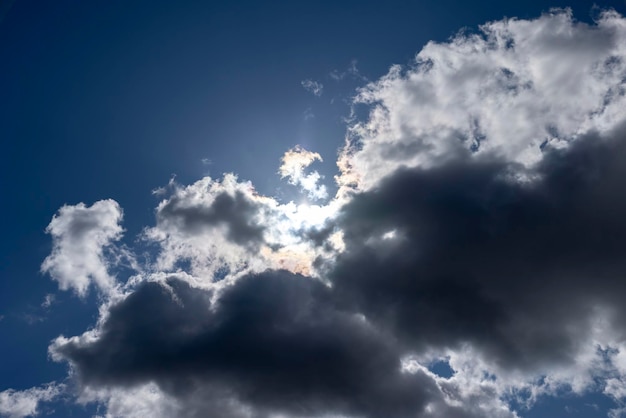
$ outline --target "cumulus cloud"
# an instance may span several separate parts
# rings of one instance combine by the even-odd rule
[[[621,303],[626,227],[621,218],[626,202],[607,192],[618,187],[625,172],[626,140],[621,126],[610,136],[587,135],[567,149],[551,149],[537,168],[540,180],[524,184],[509,176],[511,162],[460,159],[440,167],[404,169],[387,178],[374,190],[357,194],[342,208],[336,222],[343,234],[344,251],[325,262],[329,286],[316,279],[275,270],[243,275],[224,288],[203,289],[181,276],[169,275],[159,282],[143,281],[125,298],[109,305],[97,329],[76,337],[59,337],[49,349],[55,360],[70,363],[80,386],[114,409],[128,404],[117,388],[131,387],[147,396],[142,408],[173,408],[180,417],[221,413],[223,417],[282,414],[290,416],[340,416],[515,417],[506,400],[513,398],[531,405],[538,397],[566,389],[580,394],[604,381],[606,394],[621,400],[626,331],[622,326],[625,313]],[[428,371],[427,364],[444,355],[455,373],[446,379]],[[195,231],[237,218],[219,217],[214,209],[204,211]],[[197,215],[174,224],[183,231]],[[253,242],[257,232],[242,234]],[[165,209],[170,199],[158,206]]]
[[[38,415],[39,411],[39,407],[40,403],[50,401],[57,397],[63,392],[64,386],[52,383],[41,387],[32,388],[21,391],[16,391],[11,389],[0,392],[0,416],[4,416],[10,418],[19,418]]]
[[[325,206],[289,203],[281,204],[273,198],[258,194],[250,182],[240,182],[234,174],[227,174],[221,179],[204,178],[188,186],[183,186],[173,182],[161,193],[168,196],[159,203],[156,212],[156,226],[145,229],[143,236],[146,241],[158,244],[159,250],[155,263],[147,269],[156,272],[174,272],[184,270],[205,285],[226,279],[232,279],[251,272],[260,272],[269,268],[284,269],[299,273],[314,274],[314,260],[328,252],[323,248],[319,248],[307,238],[306,231],[319,230],[338,209],[337,203]],[[320,155],[302,150],[293,152],[293,157],[283,164],[286,175],[291,175],[299,182],[309,185],[307,178],[302,172],[302,168]],[[312,191],[319,195],[326,190],[322,186],[312,185]]]
[[[323,91],[323,84],[319,82],[311,80],[312,79],[306,79],[301,82],[302,87],[309,92],[318,97],[322,95]]]
[[[328,197],[326,186],[318,184],[323,177],[319,172],[315,171],[305,174],[304,170],[316,161],[323,161],[319,153],[309,151],[299,146],[296,146],[285,153],[281,160],[281,165],[279,169],[282,178],[287,178],[291,184],[301,187],[302,190],[306,192],[309,198],[316,200],[324,199]]]
[[[624,78],[626,74],[626,27],[621,16],[613,12],[604,12],[594,25],[576,22],[568,10],[555,10],[534,20],[509,19],[487,23],[481,27],[479,33],[460,33],[450,43],[429,42],[417,55],[413,64],[407,67],[393,66],[387,75],[361,89],[355,103],[371,105],[369,119],[351,124],[349,139],[340,162],[344,173],[340,180],[343,185],[368,189],[400,167],[428,167],[440,165],[460,154],[472,154],[477,158],[495,157],[529,167],[541,160],[545,146],[562,147],[591,130],[605,132],[621,120],[626,102],[624,91]]]
[[[69,363],[81,402],[102,402],[111,416],[326,417],[518,417],[514,405],[530,408],[540,397],[563,393],[602,392],[616,401],[615,417],[626,402],[626,310],[625,306],[626,199],[622,192],[626,169],[626,118],[623,114],[625,68],[626,22],[615,13],[604,13],[594,26],[575,22],[568,11],[554,11],[534,20],[507,20],[485,24],[479,34],[462,34],[446,44],[428,43],[410,68],[394,67],[385,77],[362,88],[356,100],[372,109],[366,120],[350,125],[348,143],[339,157],[341,192],[326,205],[279,203],[228,173],[221,179],[204,178],[188,186],[170,182],[157,208],[155,225],[144,230],[143,238],[157,246],[157,258],[102,307],[97,326],[81,335],[56,338],[49,348],[52,359]],[[110,200],[106,211],[78,206],[62,208],[49,227],[55,246],[47,264],[69,263],[86,241],[93,264],[107,269],[102,249],[120,236],[121,210]],[[318,173],[304,173],[321,155],[296,146],[284,155],[279,173],[314,198],[327,197]],[[69,265],[87,287],[95,269]],[[433,362],[445,362],[453,372],[447,377],[431,371]],[[64,269],[45,268],[57,279]]]
[[[57,282],[62,290],[72,289],[81,296],[85,295],[90,285],[94,283],[102,292],[109,292],[115,286],[115,279],[108,271],[111,263],[106,253],[107,247],[122,237],[123,230],[120,224],[123,216],[122,210],[115,200],[108,199],[99,201],[88,207],[83,203],[62,206],[54,217],[46,229],[47,233],[51,235],[53,240],[53,248],[51,253],[44,261],[41,266],[42,272],[47,273]]]
[[[225,275],[236,275],[250,269],[255,270],[266,268],[265,263],[258,257],[259,249],[266,243],[264,219],[271,216],[274,204],[273,200],[258,196],[249,182],[239,182],[233,174],[227,174],[221,181],[206,177],[189,186],[181,186],[173,182],[170,183],[170,192],[167,198],[160,202],[156,211],[156,225],[145,230],[144,237],[148,240],[159,244],[161,250],[154,267],[158,271],[179,271],[186,262],[190,264],[188,271],[194,275],[211,279],[220,271]]]

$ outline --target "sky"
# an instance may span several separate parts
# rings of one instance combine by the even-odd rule
[[[0,0],[0,224],[0,417],[60,417],[379,418],[481,418],[626,417],[626,196],[626,1],[485,2],[437,1],[334,2],[56,1]]]

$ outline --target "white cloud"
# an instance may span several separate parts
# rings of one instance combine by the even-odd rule
[[[196,285],[209,286],[216,275],[221,279],[233,279],[247,273],[264,271],[269,268],[284,268],[297,273],[313,274],[312,264],[316,257],[323,254],[324,250],[314,248],[309,239],[301,235],[302,230],[321,227],[337,210],[337,204],[323,206],[313,205],[279,204],[275,199],[258,194],[250,182],[239,182],[234,174],[226,174],[221,181],[206,177],[188,186],[182,186],[170,181],[169,189],[171,194],[157,206],[157,225],[144,231],[144,238],[159,245],[160,251],[156,261],[148,270],[155,272],[168,272],[185,271],[197,279]],[[326,191],[301,173],[303,162],[290,159],[283,169],[291,172],[315,194],[320,196]],[[318,154],[306,152],[305,158],[319,158]]]
[[[157,225],[144,231],[144,236],[149,240],[160,244],[161,250],[153,270],[170,272],[180,270],[182,261],[190,264],[188,271],[193,275],[206,278],[210,282],[215,274],[221,271],[228,276],[235,276],[251,270],[265,269],[264,261],[256,256],[258,247],[264,243],[263,219],[271,212],[273,204],[271,200],[258,196],[249,182],[238,182],[236,176],[227,173],[221,181],[206,177],[188,186],[182,187],[171,181],[169,187],[172,193],[157,206]]]
[[[368,189],[399,167],[433,167],[461,153],[470,153],[479,158],[493,156],[530,167],[542,158],[542,146],[563,147],[579,136],[592,130],[607,131],[624,119],[626,62],[626,20],[614,12],[603,13],[594,26],[574,21],[569,10],[556,10],[533,20],[508,19],[484,24],[479,34],[460,34],[448,43],[429,42],[417,55],[414,64],[407,67],[393,66],[387,75],[360,90],[354,103],[370,105],[369,119],[350,125],[348,143],[339,162],[344,174],[338,180],[344,187],[354,183],[363,189]]]
[[[318,97],[322,95],[323,91],[323,84],[319,82],[308,79],[301,81],[301,85],[302,85],[304,89]]]
[[[281,160],[281,165],[279,169],[282,178],[287,178],[290,184],[298,186],[307,193],[308,197],[317,200],[328,198],[328,194],[325,185],[318,184],[323,177],[319,172],[315,171],[305,174],[304,169],[316,161],[323,161],[319,153],[309,151],[299,146],[296,146],[285,153]]]
[[[84,389],[77,401],[79,404],[98,403],[105,405],[106,409],[105,415],[96,418],[143,418],[148,416],[155,418],[164,418],[176,416],[180,416],[180,406],[176,399],[168,396],[159,389],[157,385],[150,383],[136,387],[121,389],[112,388],[106,389],[95,389],[88,387]]]
[[[62,290],[74,289],[81,296],[85,295],[89,286],[93,283],[103,292],[109,292],[115,287],[115,278],[109,274],[110,263],[104,251],[122,237],[123,229],[120,225],[123,215],[121,208],[113,199],[98,201],[88,208],[84,203],[63,206],[53,218],[45,231],[52,236],[53,242],[52,252],[44,261],[41,266],[42,272],[47,273],[57,282]]]
[[[51,401],[62,393],[64,389],[63,385],[51,383],[40,387],[31,388],[21,391],[10,389],[0,392],[0,416],[5,416],[11,418],[19,418],[36,415],[38,412],[38,407],[41,402]]]

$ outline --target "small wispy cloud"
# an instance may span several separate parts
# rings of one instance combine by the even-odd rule
[[[304,169],[311,165],[315,161],[322,161],[321,154],[309,151],[299,146],[296,146],[285,153],[281,160],[282,163],[279,169],[282,178],[288,178],[289,182],[294,185],[299,186],[302,190],[306,192],[309,198],[318,200],[327,198],[328,194],[325,186],[317,183],[324,177],[316,171],[305,174]]]
[[[55,301],[55,295],[53,294],[46,294],[46,295],[43,302],[41,303],[41,307],[45,309],[49,308]]]
[[[322,96],[323,90],[323,84],[319,82],[311,80],[312,79],[306,79],[301,82],[301,84],[305,90],[306,90],[318,97]]]
[[[341,71],[336,69],[332,71],[329,75],[332,79],[336,81],[340,81],[346,78],[351,78],[363,81],[369,81],[366,77],[361,74],[357,67],[358,60],[352,60],[349,67],[345,70]]]

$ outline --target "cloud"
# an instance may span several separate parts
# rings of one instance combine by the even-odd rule
[[[236,176],[227,173],[221,181],[206,177],[189,186],[182,186],[170,181],[168,197],[160,202],[156,210],[156,225],[145,230],[144,238],[159,245],[161,249],[153,269],[170,272],[180,270],[185,263],[190,263],[189,272],[211,283],[213,277],[220,271],[227,275],[236,275],[249,270],[261,270],[268,267],[259,254],[260,248],[266,243],[265,228],[265,217],[271,217],[276,203],[271,199],[258,196],[249,182],[238,182]],[[162,194],[168,193],[165,189]]]
[[[341,81],[348,77],[362,81],[370,81],[366,77],[361,74],[357,67],[358,60],[352,60],[349,67],[344,71],[334,70],[329,74],[332,79],[336,81]]]
[[[626,403],[626,309],[623,305],[626,240],[626,199],[622,191],[626,170],[626,118],[623,114],[626,68],[624,18],[605,12],[594,26],[575,22],[568,11],[555,11],[533,20],[506,20],[483,25],[481,34],[462,34],[445,44],[428,43],[410,68],[393,67],[389,74],[361,89],[356,102],[372,110],[366,120],[350,124],[348,142],[338,159],[340,193],[324,205],[282,203],[257,193],[252,185],[228,173],[221,179],[204,178],[186,187],[170,181],[156,210],[156,224],[143,230],[142,238],[156,247],[155,258],[101,306],[98,324],[81,335],[56,338],[48,349],[53,359],[69,363],[79,402],[102,402],[111,416],[326,417],[517,417],[514,405],[529,409],[540,397],[596,391],[616,400],[615,416]],[[103,249],[121,235],[121,211],[113,201],[103,201],[107,212],[79,205],[62,208],[49,227],[55,245],[47,263],[75,269],[76,248],[88,247],[94,264],[107,273]],[[320,155],[297,146],[286,152],[278,172],[317,200],[327,197],[318,172],[303,173]],[[452,375],[439,376],[430,369],[436,362],[448,364]],[[86,289],[95,269],[80,268]]]
[[[322,95],[323,91],[323,84],[319,82],[308,79],[301,81],[301,84],[304,89],[318,97]]]
[[[312,244],[303,232],[320,229],[337,210],[338,204],[324,206],[288,203],[282,204],[270,197],[259,195],[250,182],[240,182],[234,174],[225,174],[222,179],[204,178],[188,186],[183,186],[172,182],[161,193],[168,196],[156,208],[156,225],[144,230],[143,237],[147,242],[156,244],[159,249],[155,262],[146,269],[153,272],[175,272],[184,270],[206,286],[218,281],[234,279],[244,274],[271,269],[286,269],[297,273],[314,274],[313,263],[318,256],[324,256],[327,250]],[[292,152],[283,165],[285,172],[315,195],[321,197],[325,191],[325,187],[315,185],[314,177],[303,175],[302,168],[320,155],[303,150]]]
[[[48,309],[54,303],[56,298],[54,294],[46,294],[43,301],[40,306],[45,309]]]
[[[288,178],[289,183],[300,187],[303,191],[307,192],[308,197],[312,199],[319,200],[327,198],[328,194],[325,185],[319,185],[318,182],[324,177],[317,172],[317,170],[305,175],[304,170],[316,161],[323,161],[320,155],[317,153],[309,151],[299,146],[296,146],[285,153],[281,160],[281,165],[279,169],[282,178]]]
[[[430,167],[443,164],[461,154],[470,154],[475,158],[497,158],[530,167],[540,161],[544,146],[563,147],[592,130],[605,132],[621,120],[626,102],[623,79],[626,73],[626,29],[623,18],[615,12],[603,12],[595,25],[575,22],[569,10],[555,10],[534,20],[509,19],[487,23],[481,27],[479,33],[461,33],[447,43],[429,42],[418,54],[411,66],[393,66],[387,75],[361,89],[355,103],[369,105],[370,113],[367,120],[354,122],[349,127],[350,135],[340,163],[345,174],[339,178],[341,185],[368,189],[400,167]]]
[[[279,271],[244,277],[225,290],[215,305],[211,305],[211,294],[174,279],[168,281],[169,290],[156,283],[146,283],[122,302],[112,307],[95,340],[86,338],[57,339],[51,348],[53,355],[70,361],[82,385],[97,387],[138,385],[153,381],[183,406],[179,416],[245,416],[237,412],[244,406],[260,414],[281,413],[290,416],[308,416],[331,413],[359,416],[378,416],[385,411],[393,416],[402,416],[421,409],[437,388],[424,373],[403,374],[393,346],[356,314],[339,310],[334,306],[329,289],[316,280]]]
[[[310,107],[303,112],[303,119],[306,121],[310,120],[315,119],[315,115]]]
[[[84,203],[63,206],[53,218],[45,231],[52,236],[53,244],[52,253],[45,259],[41,266],[41,271],[48,274],[57,282],[62,290],[72,289],[81,296],[85,295],[89,287],[92,283],[104,292],[109,292],[115,285],[115,278],[108,273],[111,262],[107,256],[106,251],[113,243],[122,237],[123,230],[120,225],[123,215],[121,208],[113,199],[99,201],[88,207]]]
[[[460,159],[435,168],[402,169],[384,180],[375,189],[356,195],[343,209],[340,220],[346,250],[334,260],[329,279],[339,296],[379,328],[389,330],[408,350],[428,358],[428,353],[453,353],[453,369],[472,371],[473,376],[497,376],[501,396],[510,385],[519,389],[543,380],[535,390],[551,393],[563,386],[579,394],[593,387],[605,361],[616,363],[613,358],[604,359],[601,347],[623,351],[626,332],[621,296],[626,291],[622,281],[626,265],[621,255],[626,249],[626,226],[622,217],[626,202],[618,192],[626,172],[622,163],[626,157],[626,129],[622,124],[610,136],[586,135],[566,149],[550,149],[536,168],[540,178],[530,183],[520,182],[510,176],[511,162]],[[467,366],[481,364],[478,374]],[[394,237],[382,239],[391,230]]]
[[[124,299],[108,306],[98,328],[78,337],[56,339],[50,350],[55,359],[69,361],[81,387],[102,394],[128,386],[140,391],[152,382],[158,387],[151,392],[160,409],[169,398],[180,416],[198,416],[219,411],[226,417],[244,416],[251,411],[262,416],[281,413],[290,416],[322,416],[332,413],[347,416],[404,416],[515,417],[506,402],[511,396],[532,404],[538,397],[565,389],[581,394],[603,381],[608,395],[621,398],[626,334],[622,302],[626,228],[621,216],[626,208],[626,201],[610,191],[618,190],[625,174],[626,137],[620,125],[611,136],[587,135],[567,149],[549,149],[536,170],[540,175],[532,182],[520,182],[508,175],[512,162],[460,159],[435,168],[402,169],[381,182],[376,189],[354,195],[338,215],[337,226],[342,230],[345,250],[330,261],[326,270],[331,287],[311,278],[275,270],[243,275],[224,288],[204,289],[173,275],[159,282],[143,281]],[[171,224],[184,231],[190,218],[204,222],[191,228],[195,231],[237,218],[221,218],[212,210]],[[455,375],[444,379],[429,373],[425,365],[441,355],[446,356]],[[400,367],[408,354],[415,361],[408,372]],[[218,197],[225,185],[218,183],[202,189],[214,188]],[[601,348],[613,350],[607,358]],[[171,199],[158,206],[166,209]]]
[[[106,406],[106,418],[122,417],[127,418],[143,418],[147,416],[155,418],[167,418],[175,416],[180,416],[181,408],[176,399],[161,391],[157,385],[153,383],[148,383],[141,386],[130,388],[104,388],[100,389],[84,388],[75,402],[84,405],[95,402]]]
[[[38,415],[40,403],[50,401],[59,396],[64,391],[64,386],[53,383],[39,387],[27,389],[22,391],[16,391],[11,389],[0,392],[0,416],[5,416],[11,418],[19,418]]]

